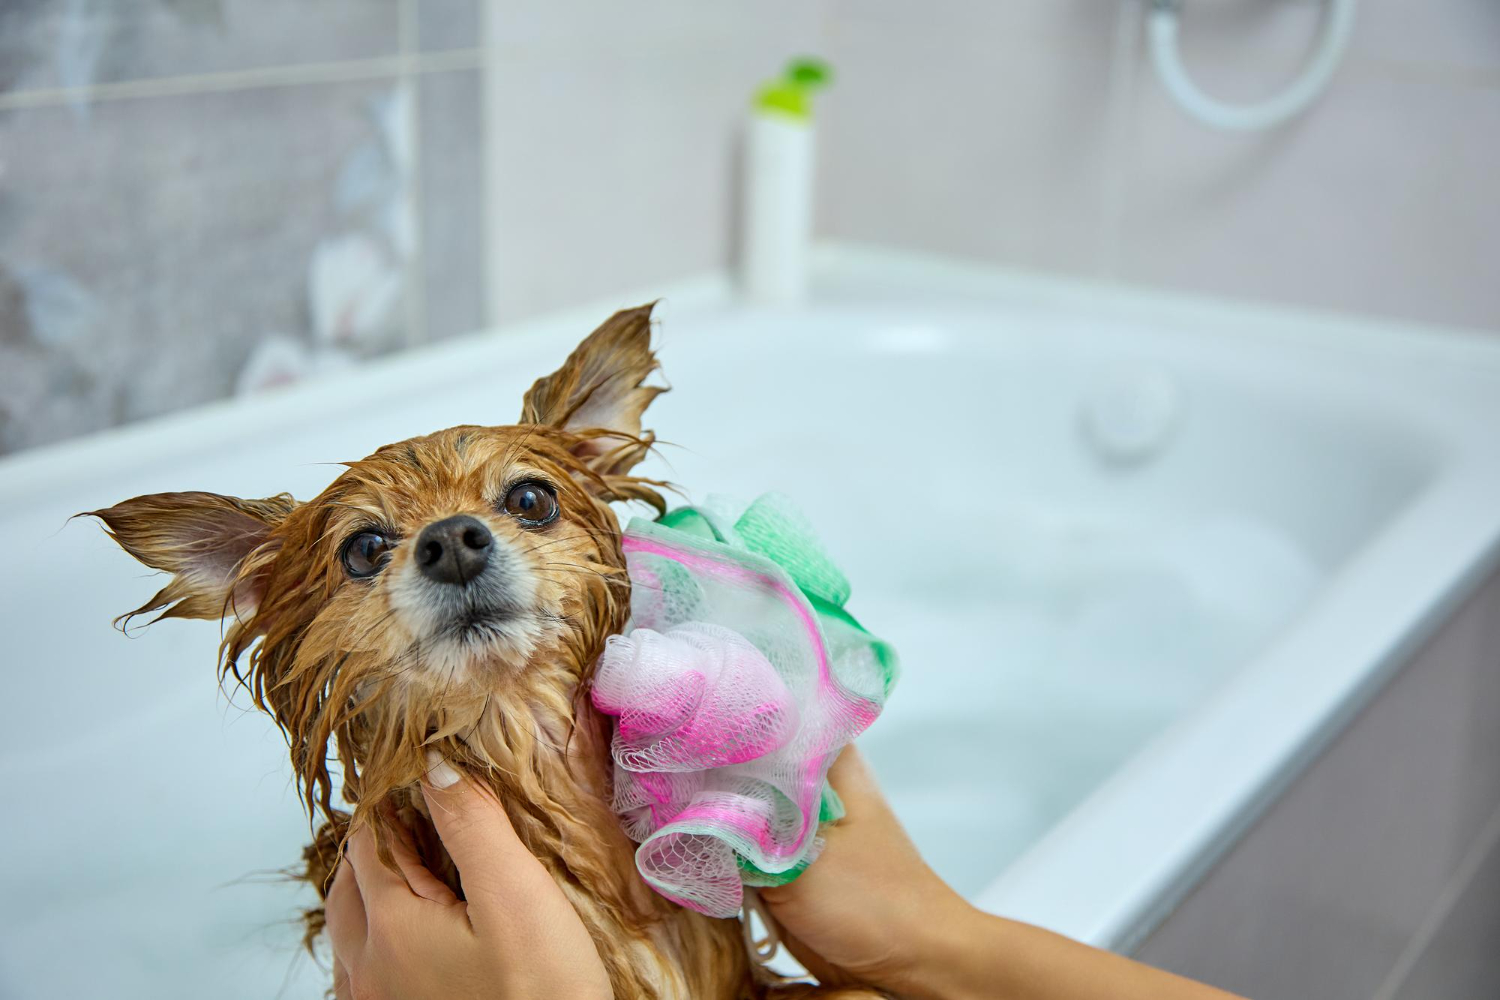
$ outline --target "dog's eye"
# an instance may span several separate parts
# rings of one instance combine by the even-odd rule
[[[380,571],[388,561],[392,542],[380,533],[373,531],[365,531],[357,534],[348,540],[343,548],[342,559],[346,571],[353,577],[369,577]]]
[[[559,515],[559,504],[555,493],[549,485],[529,480],[513,486],[506,495],[502,504],[503,511],[527,526],[536,527],[552,523]]]

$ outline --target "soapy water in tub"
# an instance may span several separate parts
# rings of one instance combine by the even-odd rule
[[[893,557],[910,568],[900,582],[857,579],[854,609],[906,654],[906,681],[880,721],[859,741],[916,842],[939,873],[966,894],[982,888],[1128,758],[1256,653],[1304,607],[1324,572],[1289,534],[1259,519],[1228,513],[1170,519],[1148,528],[1075,512],[1011,510],[990,518],[982,538],[921,539],[921,550]]]

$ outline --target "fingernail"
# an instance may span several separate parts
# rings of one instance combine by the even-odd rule
[[[441,790],[450,787],[458,781],[460,776],[458,772],[450,765],[445,760],[436,749],[430,748],[426,750],[426,760],[428,767],[426,775],[427,781],[434,787]]]

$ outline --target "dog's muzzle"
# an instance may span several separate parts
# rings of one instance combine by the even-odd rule
[[[418,569],[425,578],[437,583],[463,586],[480,575],[489,563],[494,540],[489,529],[476,518],[466,515],[456,515],[431,524],[424,528],[417,539],[414,556]]]

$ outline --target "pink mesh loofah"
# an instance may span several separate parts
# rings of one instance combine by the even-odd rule
[[[799,716],[792,695],[768,660],[748,640],[727,628],[703,622],[689,622],[660,633],[648,628],[636,628],[627,636],[611,636],[605,656],[610,668],[601,671],[593,691],[594,704],[618,719],[613,749],[618,765],[635,772],[683,772],[734,765],[765,756],[784,745],[794,734]]]
[[[631,837],[640,841],[636,866],[657,892],[711,916],[729,917],[740,911],[743,885],[781,884],[795,878],[816,855],[818,824],[842,813],[825,779],[838,751],[875,720],[895,680],[895,654],[841,609],[849,588],[798,515],[780,498],[766,495],[735,519],[704,509],[680,508],[657,522],[633,521],[621,539],[633,585],[631,629],[610,639],[595,676],[593,698],[598,709],[616,717],[614,805]]]

